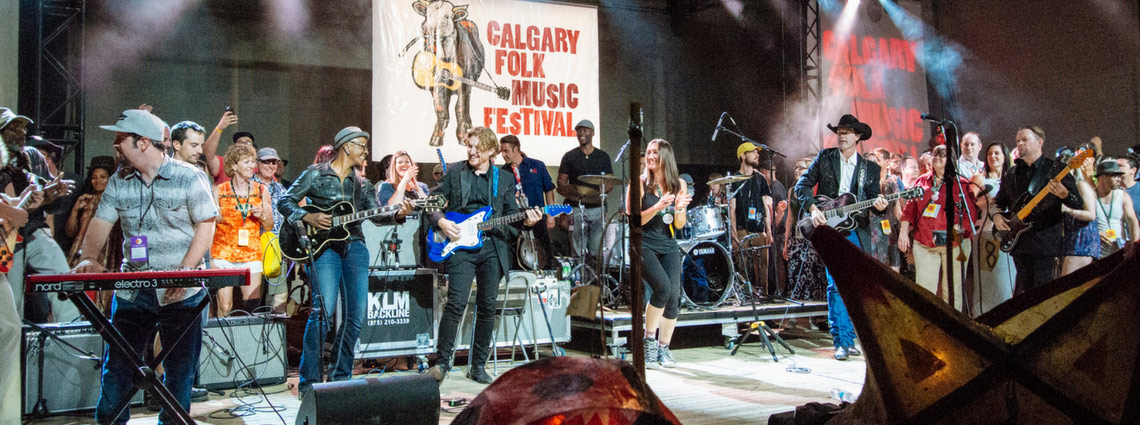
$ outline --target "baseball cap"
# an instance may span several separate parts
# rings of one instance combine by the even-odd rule
[[[144,110],[134,109],[130,109],[123,112],[115,125],[104,125],[100,126],[101,129],[118,132],[137,134],[138,135],[152,140],[161,141],[164,139],[164,133],[166,125],[161,119],[151,113]]]
[[[28,124],[32,124],[33,122],[29,117],[17,114],[12,111],[8,108],[0,107],[0,129],[4,128],[9,124],[17,120],[25,120]]]
[[[363,137],[370,139],[369,133],[356,126],[348,126],[338,132],[334,139],[333,149],[337,150],[345,143],[358,137]]]
[[[273,159],[280,160],[277,152],[274,148],[266,147],[264,148],[260,148],[257,152],[257,160]]]
[[[594,124],[589,120],[585,119],[583,119],[576,124],[574,128],[576,129],[582,127],[588,128],[591,130],[595,130]]]
[[[433,173],[443,173],[443,168],[442,164],[436,164],[433,169]]]
[[[742,157],[745,153],[753,151],[758,149],[757,146],[749,142],[744,142],[738,146],[737,151],[737,155],[738,159]]]
[[[256,144],[254,136],[250,133],[245,131],[240,131],[233,133],[232,140],[235,144],[241,137],[250,137],[251,143]]]

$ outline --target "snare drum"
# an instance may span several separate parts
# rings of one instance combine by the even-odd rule
[[[728,251],[718,243],[711,241],[704,241],[692,245],[685,253],[682,265],[682,294],[685,300],[698,306],[714,308],[722,304],[729,294],[733,276],[733,264]]]
[[[692,230],[692,237],[695,239],[712,239],[724,234],[726,231],[726,225],[723,216],[719,207],[713,206],[703,206],[690,209],[687,215],[688,225]]]
[[[627,267],[630,265],[629,258],[629,236],[630,232],[628,223],[622,222],[612,222],[607,226],[603,240],[603,255],[606,260],[606,264],[611,268],[616,268]]]

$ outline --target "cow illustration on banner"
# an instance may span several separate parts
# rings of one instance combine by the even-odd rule
[[[455,95],[456,137],[461,140],[471,127],[470,98],[472,87],[480,88],[496,94],[505,101],[511,97],[509,89],[489,86],[478,82],[484,68],[484,51],[477,24],[468,19],[468,5],[457,5],[445,0],[418,0],[411,4],[413,9],[424,18],[421,26],[423,49],[416,54],[412,62],[412,79],[417,88],[430,91],[436,122],[429,144],[435,146],[442,146],[445,131],[449,123],[449,110],[452,96]]]
[[[373,160],[397,150],[407,150],[415,162],[435,162],[437,148],[449,162],[467,156],[462,144],[444,142],[452,133],[460,141],[472,127],[484,126],[492,129],[498,136],[517,135],[527,156],[556,165],[564,153],[578,145],[572,124],[584,118],[600,123],[597,14],[595,7],[516,0],[373,0]]]

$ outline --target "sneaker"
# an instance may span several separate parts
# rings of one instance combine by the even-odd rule
[[[659,353],[660,347],[655,339],[645,339],[644,343],[645,347],[645,367],[651,369],[656,369],[661,367]]]
[[[678,365],[671,353],[671,351],[668,346],[660,346],[658,350],[658,361],[660,365],[666,368],[674,368]]]
[[[862,354],[861,350],[860,350],[856,347],[852,345],[852,346],[848,347],[847,350],[849,355],[852,356],[861,356]]]
[[[840,361],[844,361],[848,360],[849,353],[845,347],[836,347],[834,354],[834,358]]]

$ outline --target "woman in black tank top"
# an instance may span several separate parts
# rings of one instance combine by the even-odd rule
[[[646,152],[646,168],[640,179],[643,194],[642,201],[641,223],[643,230],[641,255],[646,292],[649,302],[645,314],[645,328],[646,366],[651,368],[662,367],[674,367],[676,363],[669,349],[669,345],[679,312],[682,253],[675,241],[675,233],[686,225],[686,208],[693,198],[679,177],[671,144],[663,139],[655,139],[648,144]],[[627,206],[629,194],[627,190]]]

